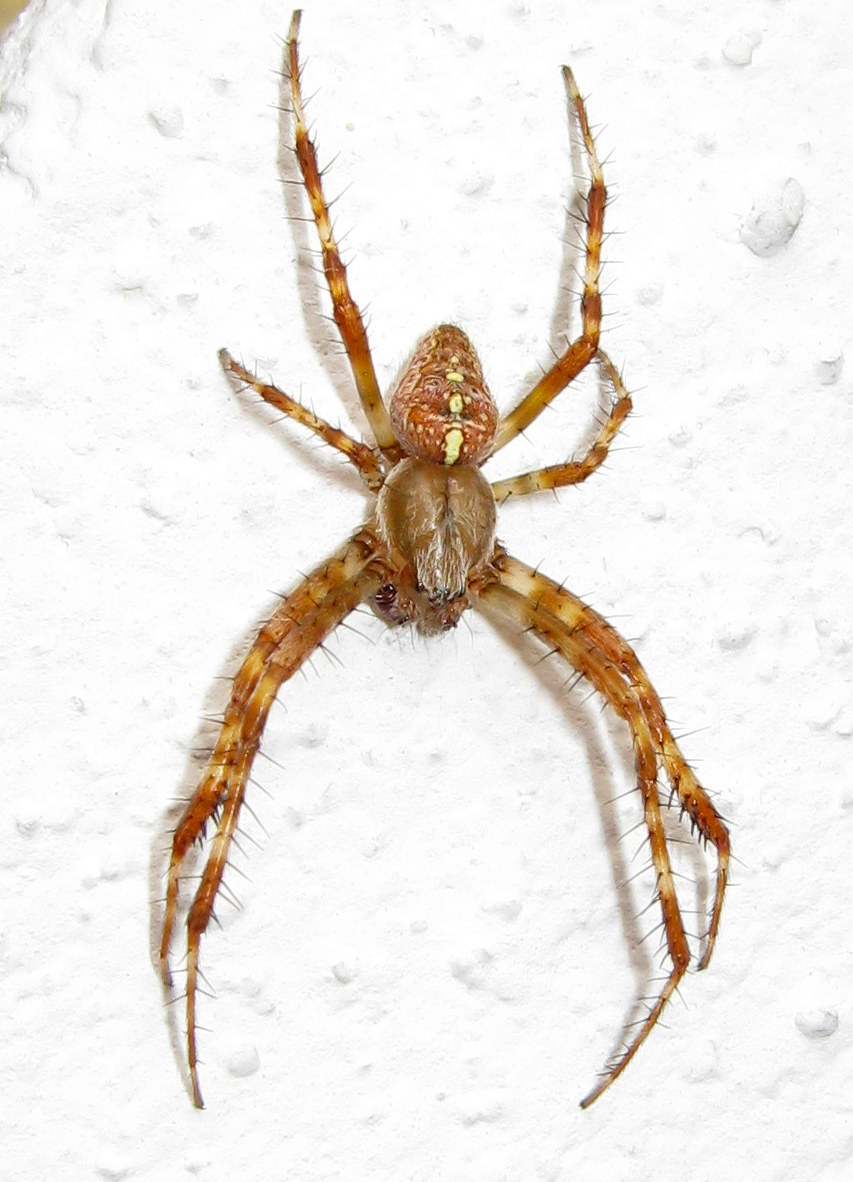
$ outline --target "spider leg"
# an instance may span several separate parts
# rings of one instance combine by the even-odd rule
[[[575,633],[582,635],[590,646],[604,655],[617,669],[638,695],[653,735],[657,752],[671,786],[678,796],[681,806],[704,841],[715,846],[718,861],[715,892],[704,949],[697,968],[704,969],[710,961],[718,934],[730,860],[730,838],[724,822],[684,758],[668,724],[660,699],[632,648],[600,614],[564,588],[510,556],[504,555],[498,559],[502,581],[536,602],[540,607],[562,621]]]
[[[598,157],[583,101],[570,68],[564,65],[563,74],[578,119],[590,173],[590,185],[586,199],[586,239],[583,290],[581,302],[582,323],[581,334],[565,351],[517,406],[500,421],[493,449],[494,454],[527,428],[538,416],[582,371],[596,355],[600,333],[601,317],[600,274],[606,189],[601,165]]]
[[[606,459],[612,442],[632,408],[632,400],[618,371],[609,357],[602,349],[597,351],[597,360],[613,387],[617,397],[590,448],[581,459],[546,467],[493,483],[492,488],[496,501],[500,503],[513,495],[521,495],[540,490],[556,488],[580,483],[588,478]]]
[[[301,11],[294,11],[287,44],[296,154],[320,241],[324,272],[332,301],[333,315],[349,359],[359,396],[379,448],[389,460],[398,460],[402,454],[393,432],[389,415],[381,396],[360,310],[351,295],[346,272],[332,228],[328,205],[323,192],[321,174],[317,161],[315,146],[310,138],[305,120],[298,52],[298,39]]]
[[[498,550],[492,563],[499,581],[477,588],[480,599],[499,614],[524,625],[556,650],[606,698],[631,729],[637,774],[656,877],[656,894],[662,910],[665,940],[672,967],[652,1007],[627,1047],[598,1085],[581,1103],[586,1108],[623,1072],[657,1022],[688,967],[690,955],[679,905],[662,821],[658,781],[659,760],[684,809],[704,839],[715,846],[717,853],[717,881],[706,946],[698,968],[707,966],[716,938],[728,874],[729,836],[720,816],[683,758],[667,724],[660,700],[632,649],[600,615],[551,580]]]
[[[371,491],[376,492],[381,488],[385,477],[382,466],[373,449],[330,424],[276,387],[261,381],[233,358],[227,350],[223,349],[218,354],[220,362],[226,374],[256,391],[267,402],[320,437],[323,441],[342,453],[358,470],[364,482]]]
[[[196,1000],[198,988],[200,943],[210,921],[228,859],[253,762],[260,746],[264,725],[279,688],[356,606],[373,595],[388,575],[376,554],[377,540],[366,528],[355,535],[345,546],[301,583],[282,603],[261,630],[235,678],[219,737],[200,785],[188,803],[174,833],[168,873],[160,958],[164,983],[172,985],[168,957],[177,914],[182,865],[193,844],[202,840],[208,822],[216,822],[210,850],[187,917],[187,974],[186,997],[187,1049],[194,1104],[203,1107],[198,1077]]]

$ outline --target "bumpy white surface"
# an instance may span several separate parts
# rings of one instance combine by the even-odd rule
[[[502,407],[524,391],[564,329],[572,254],[561,247],[571,159],[560,62],[571,61],[590,106],[611,185],[606,340],[636,393],[637,411],[608,467],[581,489],[506,506],[500,534],[513,552],[567,581],[634,639],[702,777],[732,820],[737,864],[718,951],[617,1086],[586,1114],[578,1109],[655,961],[654,910],[634,920],[649,891],[618,886],[643,862],[630,792],[630,748],[622,728],[556,670],[476,617],[443,642],[412,641],[363,614],[281,695],[252,802],[259,819],[232,882],[242,903],[204,943],[204,967],[218,997],[202,1003],[205,1112],[190,1108],[152,960],[171,804],[199,775],[191,750],[211,733],[198,716],[222,709],[229,673],[273,599],[349,533],[365,511],[357,480],[334,458],[228,389],[215,360],[223,344],[329,416],[363,429],[305,249],[314,243],[277,171],[276,73],[290,13],[280,5],[43,0],[26,13],[2,48],[0,223],[5,609],[0,613],[4,756],[0,1037],[6,1167],[16,1179],[518,1181],[849,1178],[853,1063],[853,625],[851,621],[853,398],[850,375],[851,209],[849,4],[731,0],[709,6],[616,3],[307,3],[302,32],[312,113],[346,241],[383,383],[388,383],[420,332],[446,318],[470,330]],[[566,456],[583,436],[596,396],[580,387],[494,467],[501,474]],[[795,233],[759,258],[743,235],[791,177],[803,192]]]

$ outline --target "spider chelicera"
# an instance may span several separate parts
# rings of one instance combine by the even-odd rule
[[[214,826],[207,858],[187,916],[186,983],[187,1048],[193,1100],[201,1108],[197,1052],[197,1003],[200,944],[210,922],[266,720],[279,689],[353,610],[366,602],[390,625],[413,624],[425,635],[451,630],[470,606],[534,634],[600,693],[630,728],[669,967],[661,987],[632,1037],[581,1104],[586,1108],[621,1074],[651,1031],[688,968],[690,956],[662,819],[661,786],[664,781],[697,832],[717,853],[716,887],[699,968],[708,965],[717,937],[729,866],[729,836],[723,821],[679,751],[658,696],[633,650],[598,613],[557,583],[509,555],[495,538],[496,504],[511,496],[580,483],[600,466],[631,408],[631,399],[614,364],[599,347],[601,304],[599,285],[606,188],[585,108],[570,68],[562,70],[578,122],[591,179],[586,200],[581,333],[510,413],[501,417],[483,379],[481,366],[470,340],[458,326],[439,325],[420,340],[387,407],[380,394],[361,313],[353,300],[333,232],[314,148],[305,123],[298,55],[299,11],[293,14],[287,46],[296,155],[317,230],[334,316],[376,445],[370,447],[335,428],[275,387],[260,381],[223,350],[219,358],[226,373],[348,457],[377,501],[368,522],[285,598],[261,630],[235,678],[219,736],[200,784],[186,806],[175,830],[170,856],[160,957],[164,981],[170,987],[169,951],[176,922],[183,861],[211,822]],[[489,484],[480,471],[487,460],[524,430],[594,359],[611,385],[615,397],[592,445],[584,457]]]

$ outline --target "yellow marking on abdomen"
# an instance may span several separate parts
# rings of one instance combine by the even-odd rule
[[[444,461],[445,465],[452,465],[458,460],[464,438],[462,430],[458,428],[452,428],[445,433],[445,454]]]

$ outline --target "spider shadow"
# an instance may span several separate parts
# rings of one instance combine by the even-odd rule
[[[164,884],[164,868],[167,864],[172,836],[184,806],[184,802],[178,799],[169,806],[161,816],[150,846],[148,878],[149,914],[149,956],[152,968],[160,985],[162,1002],[166,1015],[166,1026],[170,1048],[188,1097],[192,1095],[186,1056],[183,1049],[184,1034],[179,1021],[180,995],[163,980],[160,968],[160,937],[165,913]],[[193,789],[187,787],[191,782],[191,775],[198,777],[195,764],[190,768],[189,757],[179,791],[189,797]]]
[[[366,504],[370,503],[364,484],[355,467],[332,448],[297,427],[297,430],[275,431],[288,453],[294,453],[313,470],[319,480],[324,482],[335,481],[343,488],[361,495]],[[245,386],[237,379],[231,378],[229,383],[237,396],[241,407],[265,432],[272,426],[277,428],[280,421],[291,422],[285,415],[277,415],[260,396],[252,397],[253,391]],[[353,530],[358,527],[354,523]]]
[[[548,365],[563,353],[569,343],[579,336],[581,306],[579,284],[580,279],[579,264],[585,259],[586,245],[584,230],[587,215],[586,192],[590,179],[587,159],[578,130],[578,121],[574,105],[566,87],[567,121],[571,189],[564,208],[564,228],[560,239],[561,253],[558,267],[556,296],[553,301],[547,335],[547,346],[551,354]],[[530,367],[521,384],[524,392],[534,388],[545,371],[545,365],[532,361]],[[577,443],[580,449],[594,438],[597,428],[593,420]],[[553,413],[556,407],[550,404],[545,411]],[[575,381],[582,381],[582,373]],[[602,270],[607,263],[603,259]]]
[[[508,621],[493,614],[483,605],[483,612],[501,639],[517,653],[523,652],[528,667],[546,694],[557,704],[569,730],[579,736],[586,749],[605,847],[609,858],[620,923],[632,973],[637,983],[637,992],[626,1008],[623,1020],[608,1058],[621,1055],[623,1044],[620,1040],[638,1018],[645,1017],[642,998],[654,973],[654,957],[648,946],[640,921],[647,908],[636,909],[637,901],[630,884],[636,870],[626,852],[617,811],[614,807],[615,799],[624,793],[624,784],[636,785],[636,776],[631,746],[627,739],[627,727],[622,735],[624,724],[610,712],[606,722],[607,730],[613,737],[613,751],[617,753],[619,768],[614,767],[614,753],[605,749],[601,734],[594,726],[585,723],[585,718],[592,722],[590,707],[567,690],[567,667],[542,659],[542,645],[527,634],[521,633]],[[602,702],[597,694],[591,701]],[[639,816],[642,825],[642,810],[640,805]]]
[[[564,231],[561,237],[562,248],[558,272],[558,287],[552,310],[549,329],[549,343],[556,356],[563,352],[567,339],[571,338],[580,313],[580,296],[575,286],[578,276],[578,263],[585,253],[585,242],[581,229],[586,219],[586,199],[579,189],[578,178],[584,175],[584,166],[586,159],[579,136],[575,134],[577,121],[574,105],[570,100],[566,91],[567,103],[569,151],[572,185],[564,213]]]

